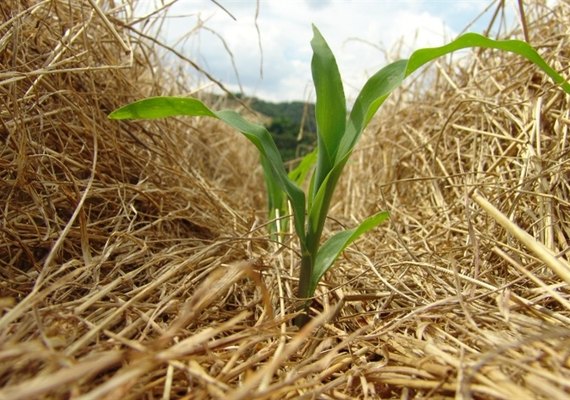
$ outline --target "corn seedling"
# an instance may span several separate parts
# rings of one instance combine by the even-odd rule
[[[408,58],[391,63],[370,77],[355,100],[352,110],[348,112],[342,82],[334,55],[318,29],[313,26],[314,35],[311,44],[313,50],[312,73],[316,94],[317,149],[304,159],[296,169],[288,174],[272,137],[264,127],[247,121],[234,111],[229,110],[213,111],[197,99],[182,97],[153,97],[134,102],[116,110],[109,116],[113,119],[151,119],[175,116],[204,116],[219,119],[245,135],[258,149],[265,178],[270,217],[276,221],[287,214],[288,203],[293,213],[293,224],[299,243],[301,258],[298,297],[303,300],[303,311],[295,321],[296,325],[301,326],[308,321],[308,306],[319,282],[345,248],[362,235],[377,226],[388,218],[388,212],[382,211],[367,218],[354,228],[336,233],[321,244],[321,237],[333,194],[342,172],[366,126],[389,95],[402,84],[403,80],[419,68],[437,58],[461,49],[473,47],[491,48],[515,53],[531,61],[548,75],[569,94],[570,84],[544,61],[533,47],[524,42],[516,40],[493,40],[474,33],[464,34],[445,46],[417,50]],[[310,175],[310,180],[306,194],[301,188],[302,184]],[[281,234],[279,226],[274,224],[271,233]]]

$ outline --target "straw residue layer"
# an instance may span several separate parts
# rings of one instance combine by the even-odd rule
[[[443,59],[424,75],[433,81],[428,85],[411,85],[391,97],[367,132],[349,164],[334,203],[326,235],[381,209],[390,210],[391,221],[349,248],[317,289],[313,320],[300,331],[293,327],[297,267],[294,240],[283,250],[270,243],[263,227],[262,191],[253,149],[240,136],[209,120],[183,119],[147,122],[108,121],[107,114],[124,103],[149,95],[189,93],[197,85],[161,63],[164,48],[151,34],[160,22],[160,12],[136,23],[132,15],[133,2],[56,1],[40,2],[4,1],[0,6],[1,119],[0,180],[1,213],[0,270],[0,399],[61,398],[98,399],[186,398],[261,399],[434,398],[565,399],[570,391],[568,255],[570,233],[569,98],[534,67],[515,56],[492,51],[475,51],[458,66]],[[528,39],[557,70],[568,78],[570,8],[563,3],[551,10],[540,4],[525,7]]]

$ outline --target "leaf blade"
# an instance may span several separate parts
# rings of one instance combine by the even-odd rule
[[[422,66],[434,59],[458,50],[467,48],[476,47],[501,50],[513,53],[522,56],[544,71],[556,84],[560,85],[563,90],[570,94],[570,83],[568,82],[542,58],[534,48],[526,42],[518,40],[496,40],[474,33],[467,33],[460,36],[448,44],[443,46],[432,48],[420,49],[414,52],[409,59],[406,71],[406,77]]]
[[[198,99],[182,97],[172,97],[152,97],[133,102],[114,111],[109,115],[109,119],[153,119],[177,116],[206,116],[221,120],[240,132],[255,145],[261,156],[261,162],[266,180],[270,180],[278,185],[287,196],[291,202],[295,218],[295,228],[303,249],[305,245],[305,196],[303,192],[294,182],[289,179],[280,154],[269,132],[262,126],[248,122],[236,112],[230,110],[212,111]],[[278,194],[274,185],[267,188],[268,195],[273,197],[268,202],[274,206],[284,203]]]
[[[336,163],[322,182],[321,186],[313,197],[308,211],[307,244],[309,251],[316,253],[318,249],[321,236],[334,192],[343,170],[349,158],[350,153],[343,159]]]
[[[220,119],[239,131],[243,134],[257,147],[259,151],[268,161],[267,165],[271,167],[271,174],[267,173],[269,179],[275,179],[283,191],[288,195],[294,214],[294,221],[295,229],[303,249],[305,245],[305,193],[289,178],[284,166],[282,159],[273,139],[267,130],[262,126],[246,121],[241,115],[234,111],[224,110],[215,113]]]
[[[317,156],[317,150],[315,149],[303,157],[298,165],[288,174],[289,178],[299,186],[302,186],[310,172],[312,168],[316,162]]]
[[[339,232],[332,236],[322,245],[317,254],[314,265],[313,273],[311,277],[311,282],[309,286],[309,297],[313,295],[318,283],[331,266],[332,266],[340,254],[353,242],[365,233],[373,229],[390,217],[388,211],[382,211],[367,218],[356,227],[352,229]]]
[[[356,100],[348,119],[347,133],[337,154],[337,159],[341,159],[347,153],[352,150],[362,132],[378,109],[395,88],[400,86],[404,79],[429,62],[448,54],[461,49],[476,47],[502,50],[519,55],[530,61],[543,71],[567,93],[570,93],[570,83],[555,70],[547,64],[534,48],[527,43],[519,40],[494,40],[475,33],[465,33],[448,44],[439,47],[419,49],[413,52],[408,60],[399,60],[379,70],[366,82]]]
[[[174,116],[203,116],[216,117],[215,113],[212,111],[199,100],[192,98],[169,96],[159,96],[157,97],[151,97],[136,101],[119,108],[110,113],[108,118],[117,120],[124,119],[156,119]]]
[[[318,157],[315,178],[314,191],[311,195],[315,194],[333,166],[340,143],[345,131],[346,121],[346,101],[342,82],[335,57],[327,43],[317,28],[313,25],[313,37],[311,44],[313,51],[311,66],[316,95],[315,113],[318,135]]]

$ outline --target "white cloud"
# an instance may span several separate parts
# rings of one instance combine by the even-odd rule
[[[310,60],[311,56],[310,40],[312,36],[311,23],[316,24],[334,52],[344,81],[347,97],[354,96],[356,88],[364,84],[365,78],[387,63],[382,49],[388,52],[390,59],[396,55],[391,53],[400,39],[403,43],[399,57],[408,56],[414,48],[440,45],[455,35],[458,28],[444,18],[459,12],[453,5],[469,6],[470,14],[465,18],[467,22],[478,14],[470,8],[476,4],[481,5],[481,1],[441,1],[411,0],[403,1],[329,0],[325,1],[313,0],[261,1],[258,21],[263,51],[263,81],[259,73],[261,58],[254,20],[256,1],[228,1],[218,0],[238,21],[233,19],[211,1],[187,1],[179,0],[169,11],[170,15],[185,15],[185,18],[170,18],[167,35],[169,41],[173,41],[194,27],[199,17],[205,25],[223,37],[234,58],[244,89],[247,93],[271,100],[301,100],[306,98],[306,89],[311,86]],[[192,36],[182,49],[190,58],[198,61],[213,75],[233,90],[237,90],[235,75],[232,69],[231,59],[219,38],[207,31],[202,30]],[[453,23],[458,23],[455,16]]]

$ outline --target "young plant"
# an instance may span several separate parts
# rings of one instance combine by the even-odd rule
[[[376,112],[392,91],[399,87],[405,78],[430,61],[457,50],[472,47],[492,48],[515,53],[531,61],[547,74],[569,94],[570,84],[544,61],[532,47],[524,42],[516,40],[497,41],[472,33],[464,34],[445,46],[416,50],[410,58],[394,62],[375,73],[365,84],[357,97],[352,110],[348,114],[342,82],[334,55],[317,28],[313,26],[314,35],[311,44],[313,51],[312,72],[316,93],[316,116],[318,139],[316,152],[309,154],[294,171],[288,174],[272,137],[264,127],[247,121],[234,111],[229,110],[213,111],[197,99],[181,97],[154,97],[140,100],[115,110],[109,117],[113,119],[150,119],[174,116],[205,116],[219,119],[245,135],[258,149],[266,183],[270,218],[275,218],[276,223],[287,214],[288,203],[292,209],[294,227],[299,243],[301,258],[298,297],[303,300],[303,312],[294,322],[300,327],[308,321],[308,308],[318,283],[346,247],[363,234],[374,228],[389,217],[386,211],[379,212],[367,218],[354,228],[336,233],[322,244],[321,237],[333,194],[342,172],[362,133]],[[303,192],[300,185],[312,171],[308,192]],[[281,230],[278,225],[273,225],[272,233],[279,234]]]

